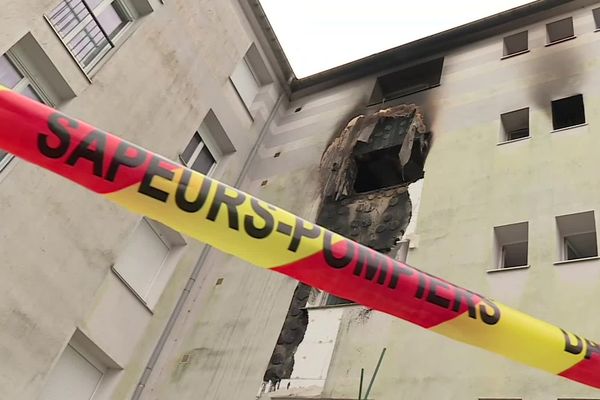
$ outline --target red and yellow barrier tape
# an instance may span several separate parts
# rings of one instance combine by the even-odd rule
[[[159,221],[179,231],[257,266],[282,273],[307,284],[397,317],[462,342],[483,348],[528,365],[595,387],[600,388],[600,347],[595,343],[392,259],[242,192],[63,114],[0,86],[0,148],[69,179],[135,212]]]

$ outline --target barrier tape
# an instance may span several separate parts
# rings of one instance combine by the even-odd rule
[[[231,187],[175,163],[160,156],[0,86],[0,147],[24,159],[54,172],[112,200],[133,212],[147,216],[188,235],[257,266],[278,272],[325,291],[397,317],[456,340],[486,349],[523,363],[600,389],[600,347],[593,342],[390,258]]]

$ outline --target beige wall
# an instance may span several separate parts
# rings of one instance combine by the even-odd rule
[[[411,264],[588,337],[600,338],[600,326],[583,312],[593,303],[597,280],[598,260],[556,266],[555,215],[597,209],[594,181],[598,97],[596,93],[600,47],[590,8],[574,12],[577,39],[546,48],[543,22],[529,27],[531,53],[501,61],[501,36],[447,54],[441,86],[401,100],[421,105],[434,135],[434,145],[427,162],[419,213],[408,260]],[[292,279],[260,270],[188,240],[172,278],[152,315],[109,270],[139,218],[36,167],[17,161],[0,175],[1,269],[6,278],[1,280],[0,331],[0,398],[35,399],[74,330],[79,328],[123,368],[100,395],[113,399],[129,399],[193,267],[200,261],[202,268],[143,395],[142,399],[247,399],[256,396],[296,284]],[[237,150],[220,164],[214,176],[253,194],[307,218],[315,218],[319,201],[317,165],[330,137],[366,106],[375,78],[367,78],[289,102],[284,99],[269,125],[263,128],[281,92],[277,83],[264,88],[251,109],[255,120],[251,120],[227,78],[255,38],[236,1],[151,1],[154,11],[135,24],[130,35],[93,75],[89,83],[41,16],[52,9],[57,1],[13,1],[0,17],[0,52],[4,52],[30,31],[77,96],[59,107],[66,112],[174,159],[212,108]],[[382,347],[389,347],[371,397],[380,399],[509,397],[540,398],[595,396],[591,390],[445,339],[376,312],[365,314],[354,305],[344,312],[322,395],[339,398],[356,397],[360,367],[370,376]],[[529,220],[530,269],[487,274],[493,263],[493,226]],[[584,94],[588,126],[551,134],[549,101],[576,93]],[[530,106],[531,139],[497,147],[501,113]],[[247,170],[242,171],[262,131],[265,135]]]
[[[37,399],[53,366],[77,327],[124,369],[107,382],[95,398],[118,399],[130,398],[162,330],[204,246],[189,239],[179,258],[171,279],[152,314],[110,270],[139,218],[97,196],[41,169],[16,159],[0,176],[1,263],[0,342],[0,398]],[[236,1],[201,1],[169,0],[163,5],[159,0],[149,0],[154,11],[132,24],[127,36],[91,75],[91,82],[84,76],[42,16],[59,4],[58,0],[8,1],[0,16],[0,53],[4,53],[28,33],[32,34],[76,96],[57,107],[63,111],[175,160],[211,108],[237,150],[219,163],[214,176],[228,183],[235,183],[279,94],[279,83],[273,83],[263,88],[252,106],[254,121],[240,102],[228,77],[255,38]]]
[[[598,220],[600,195],[594,175],[600,166],[596,151],[600,144],[598,111],[600,100],[597,92],[600,62],[600,37],[595,29],[590,6],[534,24],[507,31],[506,35],[528,29],[530,53],[502,60],[502,35],[460,49],[446,56],[441,86],[401,100],[421,104],[435,139],[427,161],[421,201],[408,258],[410,264],[553,323],[592,338],[600,338],[600,325],[591,312],[599,290],[600,260],[593,260],[557,265],[558,255],[555,216],[593,210]],[[358,306],[349,306],[344,312],[325,387],[320,391],[322,398],[356,398],[361,367],[370,378],[383,347],[388,349],[371,395],[375,399],[443,398],[448,399],[509,398],[538,399],[576,398],[598,398],[597,391],[507,360],[487,352],[460,344],[377,312],[359,318]],[[529,269],[487,273],[494,265],[494,227],[529,220]],[[552,133],[551,100],[583,93],[587,125]],[[499,146],[500,114],[529,106],[531,138]],[[546,47],[545,24],[568,16],[574,16],[576,39]],[[324,110],[317,127],[300,124],[291,137],[303,137],[306,143],[331,131],[333,123]],[[347,93],[344,88],[335,88],[306,100],[315,102]],[[275,398],[287,398],[312,393],[308,389],[271,394]],[[354,98],[369,88],[366,80],[351,84]]]

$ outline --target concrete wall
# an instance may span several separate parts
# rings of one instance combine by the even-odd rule
[[[528,29],[530,53],[502,60],[502,35],[460,49],[446,56],[441,86],[401,100],[421,104],[435,140],[426,164],[421,198],[408,256],[410,264],[553,323],[592,338],[600,338],[600,324],[588,311],[597,295],[600,262],[596,259],[559,265],[555,216],[593,210],[598,220],[600,195],[594,174],[599,168],[596,150],[600,144],[598,112],[600,101],[597,91],[600,62],[600,37],[595,29],[591,6],[567,14],[554,16],[545,21],[507,31],[506,35]],[[443,398],[448,399],[507,398],[540,399],[575,398],[598,398],[596,390],[520,365],[479,349],[456,343],[377,312],[361,317],[359,307],[345,307],[326,382],[319,398],[356,399],[361,367],[370,378],[383,346],[388,349],[371,395],[375,399]],[[494,267],[494,227],[529,220],[529,269],[486,273]],[[550,101],[579,93],[584,95],[587,125],[553,133]],[[531,138],[518,142],[498,145],[501,126],[499,114],[529,106]],[[573,15],[576,39],[546,47],[545,23]],[[315,128],[310,125],[310,116],[305,116],[306,124],[293,135],[308,142],[322,134],[320,127],[333,128],[334,105],[330,104]],[[327,103],[325,99],[343,95],[345,89],[340,87],[310,97],[307,101]],[[356,98],[369,87],[367,79],[348,86]],[[272,398],[301,398],[309,393],[300,391],[272,393]]]
[[[45,171],[15,159],[0,175],[0,213],[2,244],[0,248],[1,293],[0,314],[2,329],[0,336],[0,398],[37,399],[54,365],[77,327],[121,367],[94,398],[127,399],[131,396],[169,315],[204,247],[188,238],[175,266],[172,278],[152,311],[143,306],[110,269],[139,218],[97,196]],[[228,183],[235,184],[281,91],[276,82],[263,88],[251,108],[254,118],[245,110],[228,78],[255,38],[235,1],[204,0],[200,1],[171,0],[163,4],[157,0],[149,0],[154,11],[133,23],[126,36],[91,75],[91,83],[82,73],[43,17],[58,4],[58,0],[7,1],[0,16],[0,53],[4,53],[28,33],[32,36],[63,78],[74,98],[56,105],[61,110],[175,160],[211,108],[237,150],[220,161],[214,176]],[[272,329],[275,337],[279,328],[275,323]]]

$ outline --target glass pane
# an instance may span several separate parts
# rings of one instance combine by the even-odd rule
[[[92,20],[67,44],[73,53],[74,57],[84,66],[88,66],[100,52],[106,48],[109,44],[96,23]]]
[[[89,16],[89,13],[81,0],[67,0],[60,3],[50,15],[50,20],[53,25],[64,39],[75,27],[87,17]]]
[[[216,161],[206,146],[204,146],[198,155],[191,168],[196,171],[200,172],[204,174],[208,173],[212,167],[216,162]]]
[[[127,21],[118,11],[113,3],[108,7],[100,14],[97,17],[100,24],[104,29],[109,37],[115,36],[121,29]]]
[[[92,10],[98,6],[102,1],[103,0],[85,0],[88,5]]]
[[[9,88],[13,88],[23,77],[6,56],[2,55],[0,58],[0,84]]]
[[[245,60],[242,60],[231,75],[231,79],[240,97],[246,106],[249,108],[260,89],[259,85],[250,68]]]
[[[3,163],[4,158],[8,155],[8,153],[2,150],[0,150],[0,167]]]
[[[31,85],[27,85],[24,89],[20,91],[21,93],[22,94],[31,99],[40,102],[42,102],[42,100],[38,94],[35,91]]]
[[[193,136],[189,143],[186,147],[181,156],[182,161],[186,164],[190,162],[192,156],[193,156],[194,152],[202,142],[200,135],[196,132]]]

